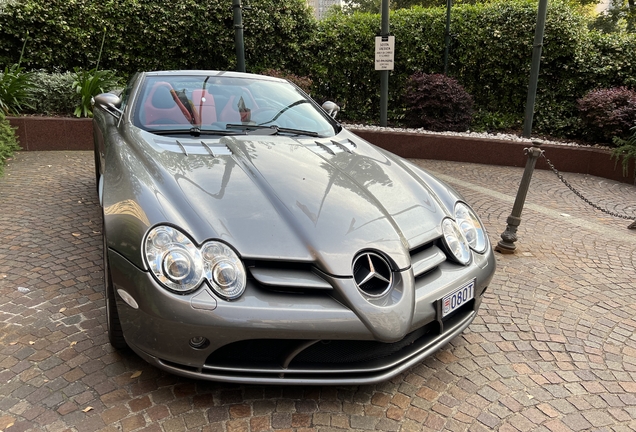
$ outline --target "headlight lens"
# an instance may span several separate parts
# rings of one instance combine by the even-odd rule
[[[149,231],[144,244],[145,253],[150,269],[161,285],[173,291],[184,293],[194,290],[206,279],[214,291],[221,297],[229,300],[237,298],[244,292],[246,285],[246,273],[242,262],[236,253],[226,244],[216,241],[208,241],[199,248],[183,233],[178,229],[168,226],[157,226]]]
[[[242,262],[233,250],[226,244],[214,241],[211,241],[204,244],[202,248],[202,254],[205,264],[205,270],[206,276],[212,287],[217,294],[226,299],[234,299],[240,296],[244,292],[246,284],[246,274]]]
[[[486,248],[486,236],[485,231],[475,213],[465,204],[460,202],[455,205],[455,218],[459,227],[472,249],[480,253],[484,252]]]
[[[145,243],[145,253],[150,269],[159,282],[168,289],[179,292],[188,292],[198,287],[202,281],[203,275],[203,264],[200,252],[190,239],[177,229],[167,226],[158,226],[149,231]]]
[[[445,218],[442,223],[442,228],[445,242],[447,249],[451,252],[458,262],[465,265],[469,263],[471,258],[470,247],[468,242],[464,236],[456,222],[449,218]]]

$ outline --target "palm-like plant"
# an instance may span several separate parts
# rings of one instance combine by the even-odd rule
[[[105,28],[104,33],[97,62],[96,68],[86,71],[76,67],[74,70],[75,77],[72,85],[75,90],[81,97],[80,105],[75,108],[74,113],[77,117],[93,117],[91,99],[97,95],[113,89],[119,85],[120,80],[113,71],[107,70],[98,71],[106,34]]]
[[[33,92],[35,86],[32,80],[32,73],[24,72],[24,68],[20,66],[28,38],[28,32],[27,32],[18,63],[11,66],[7,66],[0,75],[0,109],[5,115],[12,114],[17,114],[25,108],[33,108],[34,97]]]
[[[75,108],[74,113],[77,117],[93,117],[91,99],[95,96],[117,87],[119,83],[119,79],[113,71],[92,69],[87,71],[76,68],[74,70],[75,75],[73,84],[72,84],[77,94],[81,95],[81,100],[80,105]]]
[[[614,137],[613,142],[617,146],[612,152],[612,158],[617,158],[617,164],[620,159],[621,161],[624,175],[628,175],[629,164],[630,160],[636,160],[636,125],[629,130],[634,132],[631,136],[626,139],[622,139],[618,137]],[[635,172],[635,181],[636,179],[636,170]]]

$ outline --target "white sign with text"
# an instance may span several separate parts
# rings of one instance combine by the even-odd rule
[[[375,39],[375,70],[394,70],[395,37],[394,36],[377,36]]]

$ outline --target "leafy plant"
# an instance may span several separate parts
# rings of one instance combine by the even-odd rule
[[[92,112],[91,99],[98,94],[111,90],[119,85],[120,80],[113,71],[107,70],[100,70],[93,69],[86,71],[76,67],[74,70],[74,80],[72,85],[77,94],[81,96],[80,105],[75,108],[74,115],[78,117],[92,117]]]
[[[405,119],[409,126],[416,127],[422,127],[429,130],[438,131],[466,131],[471,124],[473,112],[473,99],[456,80],[441,74],[429,74],[417,73],[412,75],[407,83],[405,97],[406,112]]]
[[[593,140],[599,140],[603,142],[612,142],[613,137],[625,138],[636,117],[636,91],[623,87],[604,89],[591,91],[582,98],[578,100],[578,107],[585,126],[587,138]]]
[[[612,158],[617,158],[617,164],[619,160],[621,160],[623,171],[623,175],[627,176],[628,173],[630,160],[636,161],[636,125],[630,129],[634,133],[626,139],[623,139],[619,137],[614,137],[613,142],[617,146],[612,152]],[[636,177],[636,170],[635,175]]]
[[[6,66],[4,70],[0,75],[0,110],[5,114],[17,114],[25,108],[33,107],[34,98],[33,93],[34,85],[32,81],[32,74],[24,72],[24,68],[20,67],[17,63],[10,67]]]
[[[0,176],[3,172],[3,168],[8,158],[12,157],[14,152],[20,149],[15,133],[15,129],[9,123],[4,114],[0,111]]]
[[[33,93],[34,87],[32,80],[32,74],[24,72],[24,68],[20,66],[28,38],[29,32],[27,31],[18,62],[10,67],[5,67],[0,79],[0,110],[7,114],[12,113],[17,114],[25,107],[32,107],[31,103],[34,101]]]

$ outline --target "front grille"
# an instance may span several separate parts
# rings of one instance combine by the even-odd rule
[[[319,364],[325,364],[344,365],[383,359],[399,353],[402,349],[411,345],[424,336],[432,332],[437,334],[437,323],[432,323],[409,334],[400,341],[392,343],[386,343],[375,341],[345,341],[339,340],[321,341],[307,348],[294,358],[290,367],[298,366],[303,367]]]
[[[437,239],[422,245],[418,246],[410,250],[411,264],[415,278],[422,277],[434,271],[442,263],[446,261],[447,257],[442,247],[440,247],[441,239]]]
[[[222,347],[211,354],[206,361],[206,367],[215,365],[222,366],[231,365],[235,367],[250,367],[259,368],[281,366],[289,359],[289,369],[304,369],[318,367],[324,368],[363,367],[367,363],[375,363],[399,354],[404,349],[410,347],[418,341],[431,334],[438,335],[438,324],[435,322],[414,331],[400,341],[392,343],[385,343],[377,341],[341,340],[328,340],[318,341],[303,350],[292,358],[288,358],[297,348],[308,342],[307,340],[261,339],[240,341],[232,343]]]
[[[249,261],[245,263],[249,270],[252,281],[261,288],[273,291],[293,293],[315,292],[328,292],[333,289],[332,285],[321,275],[321,272],[316,269],[309,263],[280,262],[274,261]]]

